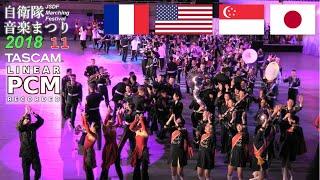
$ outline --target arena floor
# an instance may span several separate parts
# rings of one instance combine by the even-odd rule
[[[42,179],[48,180],[69,179],[85,179],[85,175],[82,167],[82,157],[77,155],[75,144],[76,137],[68,125],[61,129],[60,104],[37,105],[32,106],[35,112],[38,112],[45,120],[44,125],[37,131],[38,143],[42,165]],[[304,55],[300,53],[278,53],[277,55],[280,57],[284,75],[289,75],[291,68],[297,69],[297,73],[301,80],[301,87],[300,91],[304,96],[304,109],[299,113],[301,125],[303,128],[308,149],[307,153],[297,158],[293,165],[295,179],[300,180],[306,179],[313,158],[318,144],[318,132],[312,123],[319,114],[319,62],[318,57]],[[95,51],[91,48],[87,49],[83,52],[80,48],[80,42],[70,42],[70,50],[65,50],[53,51],[48,46],[40,50],[29,50],[23,49],[13,51],[17,53],[32,52],[43,53],[61,53],[64,60],[61,64],[62,70],[64,76],[66,68],[72,68],[74,73],[77,74],[77,80],[83,84],[83,88],[84,96],[86,96],[87,82],[86,77],[82,75],[86,66],[90,64],[90,59],[95,57],[97,66],[105,66],[113,77],[112,80],[112,86],[121,80],[124,76],[128,76],[130,71],[134,71],[137,75],[139,83],[143,81],[140,62],[133,62],[122,63],[121,58],[112,48],[109,55]],[[0,51],[0,68],[1,72],[0,77],[0,92],[1,96],[0,101],[0,179],[6,180],[17,179],[22,179],[22,174],[21,161],[18,156],[19,148],[19,138],[18,133],[15,128],[16,123],[24,112],[24,105],[6,105],[5,100],[6,86],[5,82],[6,78],[4,72],[6,61],[3,48]],[[167,163],[169,146],[164,146],[156,142],[153,135],[149,141],[151,163],[149,170],[150,179],[155,180],[167,180],[171,178],[169,165]],[[226,166],[223,162],[225,156],[216,151],[216,167],[212,172],[213,179],[226,179]],[[187,107],[191,101],[191,96],[185,93],[185,84],[182,82],[181,87],[183,94],[184,110],[183,114],[187,124],[187,128],[191,131],[190,111]],[[193,180],[197,179],[195,168],[196,166],[196,157],[192,157],[185,169],[185,180]],[[122,153],[122,165],[127,180],[131,178],[133,170],[127,161],[127,144]],[[281,179],[281,169],[279,160],[274,160],[273,164],[269,171],[270,179],[276,180]],[[252,118],[257,106],[253,105],[249,113],[249,127],[250,137],[252,137],[255,124]],[[281,83],[280,87],[279,102],[285,103],[287,96],[287,85]],[[100,177],[101,151],[96,150],[96,154],[98,166],[95,170],[95,176]],[[246,167],[245,172],[244,179],[249,179],[251,176],[251,170]],[[106,107],[101,102],[101,114],[104,119]],[[115,179],[117,178],[114,168],[112,167],[109,174]],[[76,124],[80,123],[80,113],[78,110]],[[118,129],[118,140],[121,134],[122,129]],[[1,47],[3,47],[5,41],[0,41]],[[254,93],[257,94],[257,88]]]

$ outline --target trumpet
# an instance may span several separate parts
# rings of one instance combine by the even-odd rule
[[[91,82],[95,82],[101,78],[104,77],[102,78],[106,78],[107,82],[107,84],[110,84],[111,80],[110,82],[110,76],[108,72],[103,72],[105,73],[97,73],[92,75],[88,78],[88,82],[91,83]]]
[[[243,98],[237,101],[234,105],[235,106],[229,109],[223,114],[222,115],[220,118],[220,119],[224,119],[227,115],[229,112],[234,112],[232,111],[237,110],[238,107],[237,107],[241,101],[242,103],[243,99],[244,101],[245,99],[248,95],[247,93]]]

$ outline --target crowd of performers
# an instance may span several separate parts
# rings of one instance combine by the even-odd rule
[[[299,125],[298,112],[303,108],[303,96],[298,93],[300,81],[296,74],[296,70],[292,70],[289,77],[278,77],[272,80],[265,79],[265,69],[270,62],[280,63],[280,59],[274,55],[266,56],[262,49],[258,50],[258,60],[252,64],[246,64],[242,56],[243,51],[251,47],[248,37],[224,36],[202,36],[195,38],[187,36],[160,36],[152,35],[140,37],[120,37],[119,41],[132,39],[139,42],[139,52],[142,56],[142,67],[145,78],[143,83],[139,84],[135,73],[131,72],[111,89],[112,98],[108,97],[108,87],[111,83],[110,76],[103,67],[98,67],[93,58],[83,74],[88,78],[89,93],[85,100],[85,105],[81,116],[83,127],[75,127],[76,110],[82,99],[82,84],[76,81],[76,76],[71,69],[67,69],[67,74],[62,80],[62,114],[65,120],[70,119],[71,126],[82,133],[79,143],[84,159],[83,163],[87,179],[94,179],[93,168],[97,167],[94,147],[97,143],[97,149],[102,151],[102,171],[99,179],[107,179],[110,166],[115,165],[119,179],[124,179],[121,167],[121,152],[124,145],[128,140],[130,147],[131,164],[134,168],[133,179],[149,179],[148,170],[149,159],[148,146],[148,137],[154,135],[159,143],[170,144],[170,151],[168,162],[171,168],[172,179],[185,179],[183,170],[192,156],[197,157],[197,175],[199,180],[211,179],[211,170],[215,168],[215,152],[219,150],[226,157],[225,162],[227,166],[226,179],[232,179],[233,171],[237,172],[238,179],[243,179],[243,171],[247,165],[253,170],[252,179],[268,179],[268,170],[274,159],[281,159],[283,180],[293,179],[294,175],[291,164],[297,156],[306,152],[306,148],[302,129]],[[279,82],[289,83],[287,104],[281,104],[277,101]],[[37,128],[24,129],[26,115],[17,126],[22,135]],[[102,121],[99,108],[102,100],[107,108],[106,118]],[[253,119],[248,114],[255,102],[259,107]],[[123,128],[123,133],[120,141],[116,142],[116,128]],[[181,91],[179,84],[183,81],[182,76],[186,80],[186,93]],[[256,124],[254,134],[249,134],[248,124]],[[182,98],[192,98],[190,106],[182,103]],[[182,112],[189,108],[192,112],[191,117],[185,117]],[[189,122],[193,125],[191,131],[185,124]],[[255,86],[261,78],[261,88]],[[105,144],[102,148],[102,137],[105,137]],[[259,93],[255,95],[257,88]],[[122,49],[122,53],[127,50]]]

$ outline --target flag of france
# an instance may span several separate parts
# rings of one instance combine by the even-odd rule
[[[148,34],[149,32],[149,5],[147,4],[106,4],[104,7],[104,32],[107,34],[121,34],[125,35],[136,34]]]

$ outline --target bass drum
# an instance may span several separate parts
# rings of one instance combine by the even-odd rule
[[[265,76],[268,81],[272,81],[278,77],[280,70],[279,66],[276,62],[272,62],[268,64],[265,71]]]

